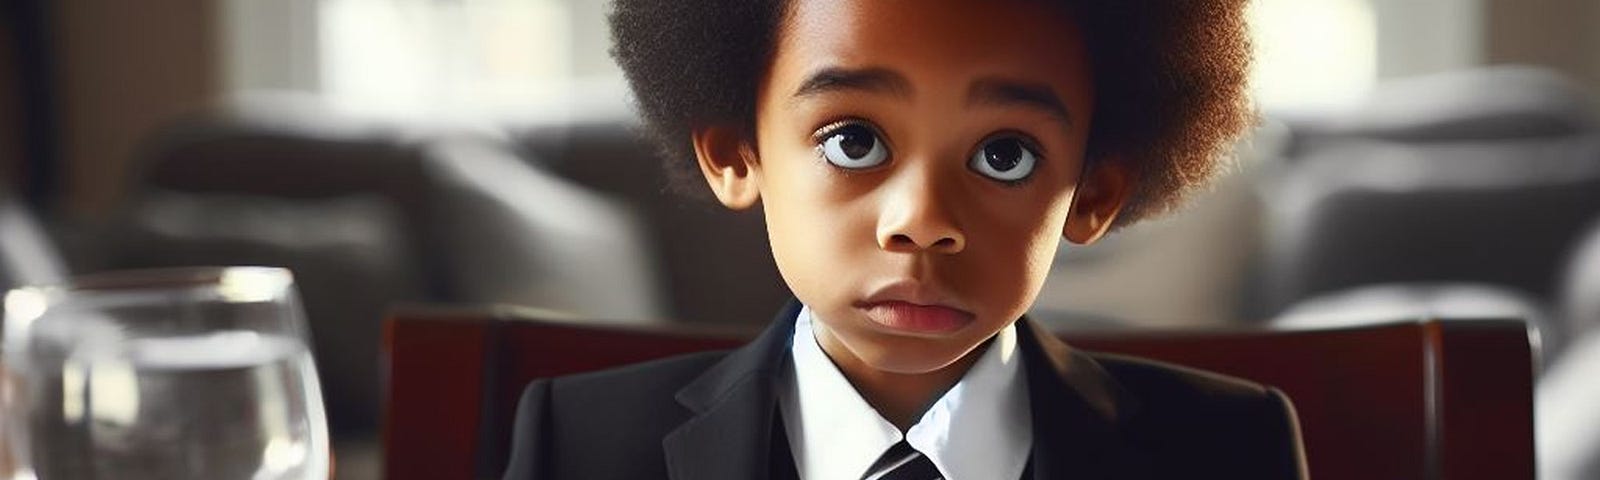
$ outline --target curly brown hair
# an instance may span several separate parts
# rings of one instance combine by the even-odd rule
[[[1089,164],[1111,160],[1127,163],[1138,180],[1116,223],[1119,227],[1172,210],[1191,192],[1204,186],[1227,164],[1233,142],[1253,124],[1255,116],[1246,91],[1251,54],[1244,0],[1051,0],[1070,10],[1081,26],[1090,55],[1096,105],[1086,153]],[[633,91],[648,134],[659,145],[677,187],[700,184],[690,132],[697,125],[730,124],[754,128],[756,93],[772,52],[787,0],[616,0],[610,19],[614,43],[613,52]]]

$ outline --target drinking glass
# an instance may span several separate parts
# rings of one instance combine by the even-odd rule
[[[288,270],[257,267],[220,267],[119,272],[82,277],[66,285],[19,288],[5,294],[3,335],[0,339],[0,447],[0,477],[21,480],[93,479],[318,480],[329,478],[328,435],[319,384],[308,345],[304,316]]]

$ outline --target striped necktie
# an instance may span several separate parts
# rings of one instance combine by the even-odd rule
[[[906,442],[902,440],[887,450],[863,476],[861,480],[943,480],[943,476],[929,458],[913,448]]]

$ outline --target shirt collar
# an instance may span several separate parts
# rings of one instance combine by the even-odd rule
[[[904,435],[872,408],[858,393],[816,342],[810,309],[803,307],[797,316],[791,347],[792,359],[779,393],[781,412],[799,475],[806,479],[858,479],[886,449],[903,439],[930,459],[949,480],[971,480],[1021,477],[1032,446],[1031,414],[1014,323],[1001,330],[960,381],[935,402]]]

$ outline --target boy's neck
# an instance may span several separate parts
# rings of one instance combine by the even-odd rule
[[[904,432],[917,422],[925,411],[948,390],[958,382],[987,349],[993,338],[987,340],[955,361],[941,369],[921,374],[904,374],[880,370],[861,361],[819,322],[816,338],[821,348],[861,396],[884,418]]]

